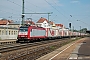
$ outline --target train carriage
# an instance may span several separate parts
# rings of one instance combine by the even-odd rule
[[[52,38],[56,38],[60,37],[59,30],[58,29],[50,28],[45,28],[46,30],[46,34],[47,38],[51,39]]]
[[[67,29],[59,29],[60,36],[63,38],[64,37],[68,37],[69,35],[69,30]]]

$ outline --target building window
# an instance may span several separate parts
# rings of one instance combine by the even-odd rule
[[[6,35],[8,35],[8,31],[6,31]]]
[[[4,33],[3,33],[5,36],[6,32],[4,28]]]
[[[10,32],[9,30],[9,34],[10,36]]]
[[[4,31],[2,31],[2,36],[4,33]]]
[[[11,35],[13,35],[13,31],[12,30]]]
[[[14,30],[14,34],[15,36],[15,32]]]
[[[16,32],[16,36],[18,34],[17,30]]]

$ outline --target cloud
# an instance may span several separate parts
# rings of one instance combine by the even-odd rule
[[[70,2],[72,3],[79,3],[79,1],[75,0],[73,1]]]

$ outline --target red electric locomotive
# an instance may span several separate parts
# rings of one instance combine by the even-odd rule
[[[20,41],[24,42],[27,42],[40,39],[45,39],[46,37],[46,32],[45,28],[33,26],[21,26],[19,29],[19,31],[17,39],[18,39],[17,42],[22,42]]]

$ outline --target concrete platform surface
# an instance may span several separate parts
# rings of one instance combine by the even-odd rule
[[[90,37],[85,37],[87,38],[83,38],[79,40],[68,44],[62,47],[61,47],[58,49],[48,54],[37,59],[38,60],[90,60]]]

